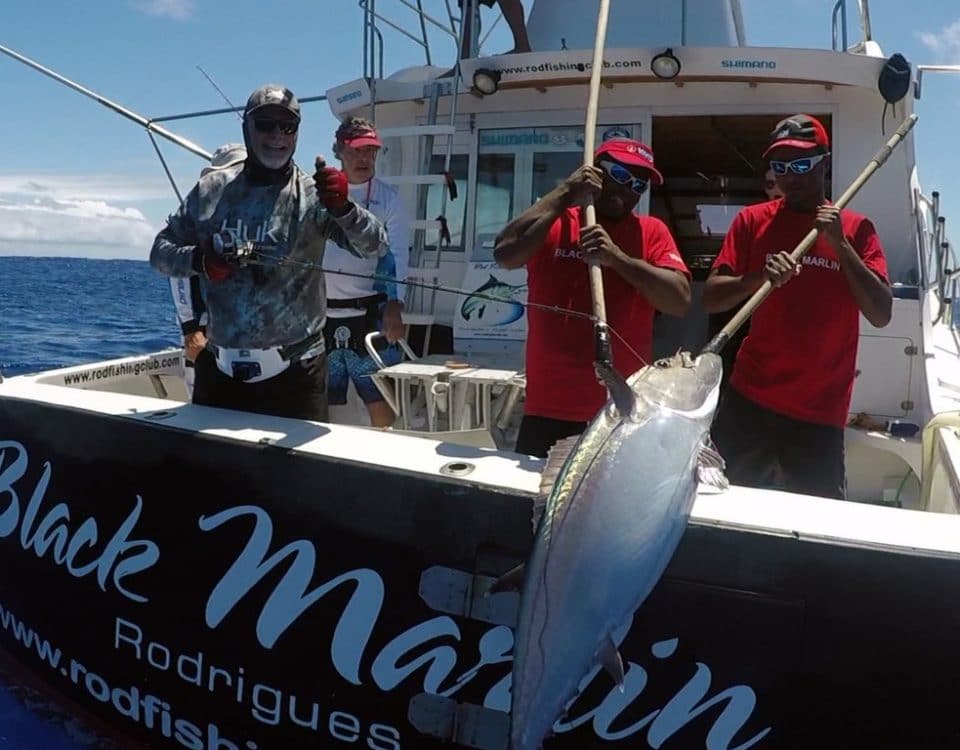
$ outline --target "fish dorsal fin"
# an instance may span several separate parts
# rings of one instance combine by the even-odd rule
[[[547,501],[561,472],[563,467],[580,439],[579,434],[558,441],[549,449],[548,454],[541,478],[538,496],[534,499],[533,516],[533,528],[535,533]]]
[[[636,398],[626,379],[607,362],[595,362],[594,366],[597,376],[605,385],[613,401],[620,416],[625,417],[633,413]]]
[[[700,483],[719,491],[726,490],[729,486],[729,482],[724,473],[725,462],[713,442],[708,438],[700,450],[697,462],[697,478]]]

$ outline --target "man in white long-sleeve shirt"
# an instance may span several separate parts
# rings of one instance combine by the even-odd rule
[[[360,258],[329,242],[323,260],[328,308],[325,330],[328,359],[328,395],[330,404],[345,404],[350,381],[366,405],[373,427],[389,427],[396,417],[369,376],[379,368],[364,348],[365,335],[381,329],[390,345],[380,353],[387,365],[399,361],[401,356],[396,343],[403,335],[404,328],[402,319],[404,286],[395,282],[406,280],[409,263],[409,220],[395,189],[375,177],[375,162],[382,144],[373,124],[362,118],[348,118],[337,130],[333,149],[348,179],[350,199],[382,221],[387,231],[389,250],[384,256],[377,258]],[[358,276],[340,275],[336,271],[344,271]],[[397,281],[385,281],[386,276]]]

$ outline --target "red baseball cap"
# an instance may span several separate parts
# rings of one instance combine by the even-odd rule
[[[663,177],[654,164],[654,156],[650,147],[643,143],[632,139],[620,138],[613,138],[603,142],[595,151],[594,159],[595,163],[603,155],[607,155],[626,165],[641,167],[649,171],[653,182],[658,185],[663,184]]]
[[[792,147],[804,149],[817,149],[823,152],[829,151],[829,137],[825,128],[821,122],[812,116],[804,114],[797,114],[780,121],[770,135],[770,143],[764,152],[762,158],[766,158],[771,151],[779,147]]]
[[[382,143],[378,135],[376,130],[371,128],[357,133],[349,137],[340,138],[339,143],[355,148],[360,148],[374,146],[379,148],[382,147]]]

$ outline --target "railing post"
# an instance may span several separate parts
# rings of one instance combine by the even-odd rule
[[[376,39],[378,30],[376,24],[376,0],[368,0],[371,12],[370,61],[370,75],[368,79],[368,83],[370,90],[370,120],[376,123]]]
[[[858,2],[862,28],[864,36],[864,42],[871,41],[872,39],[872,26],[870,17],[869,0],[858,0]]]
[[[832,14],[832,47],[834,51],[846,51],[848,47],[846,4],[846,0],[837,0],[834,6]],[[839,29],[841,46],[838,48],[838,26],[837,19],[839,13],[840,21]]]
[[[422,0],[417,0],[418,16],[419,17],[423,44],[425,52],[425,58],[427,66],[432,65],[429,43],[429,40],[427,35],[426,22],[423,11]]]
[[[368,50],[369,40],[370,10],[368,0],[361,0],[361,5],[364,10],[362,42],[362,47],[363,69],[362,74],[365,79],[369,78],[369,73],[368,69],[369,61],[369,54]]]

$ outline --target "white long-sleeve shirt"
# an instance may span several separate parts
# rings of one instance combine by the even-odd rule
[[[171,277],[170,282],[173,299],[182,334],[186,335],[196,331],[207,324],[207,315],[203,303],[199,283],[199,277]]]
[[[371,181],[349,186],[350,198],[356,204],[366,208],[384,224],[387,231],[389,252],[381,258],[361,258],[328,241],[324,254],[323,265],[324,271],[336,271],[340,270],[363,275],[391,275],[399,281],[407,280],[409,271],[410,223],[397,189],[374,177]],[[326,293],[327,299],[350,299],[366,297],[384,291],[390,300],[398,299],[402,301],[405,295],[405,287],[401,284],[387,284],[367,278],[325,273]],[[356,316],[365,309],[327,308],[327,316],[332,318]]]

